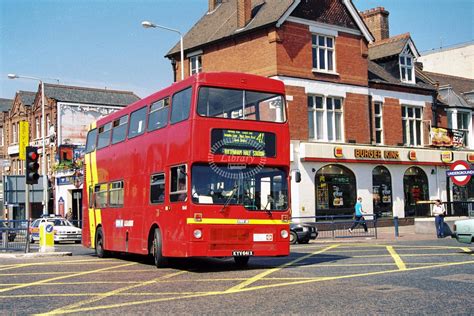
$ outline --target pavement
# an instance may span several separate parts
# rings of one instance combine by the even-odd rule
[[[362,242],[367,243],[393,243],[409,241],[416,241],[437,240],[436,236],[431,234],[423,234],[415,233],[415,225],[409,225],[407,226],[399,226],[399,236],[395,237],[395,231],[394,227],[381,227],[377,228],[377,238],[373,237],[365,237],[362,231],[350,236],[346,236],[343,238],[318,238],[310,242],[313,244],[324,243],[358,243]],[[25,258],[23,259],[46,257],[53,257],[72,256],[71,252],[60,251],[56,252],[32,252],[28,253],[16,252],[8,252],[0,253],[0,259],[16,259]],[[451,237],[446,237],[446,239],[451,239]]]

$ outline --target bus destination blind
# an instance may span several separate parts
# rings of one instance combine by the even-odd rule
[[[211,133],[211,154],[231,155],[257,157],[275,157],[276,151],[276,147],[275,134],[266,132],[247,131],[224,129],[214,129]]]

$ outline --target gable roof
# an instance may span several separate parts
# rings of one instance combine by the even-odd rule
[[[101,89],[84,87],[69,86],[53,84],[44,84],[45,94],[47,97],[55,100],[61,102],[81,103],[88,104],[107,105],[114,106],[126,106],[140,99],[140,98],[130,91],[122,91]]]
[[[369,60],[375,60],[400,54],[408,44],[417,58],[419,54],[411,38],[410,33],[405,33],[396,36],[390,37],[386,39],[369,44]]]
[[[430,72],[424,71],[424,72],[430,79],[439,84],[439,93],[442,101],[452,106],[457,106],[455,105],[474,107],[473,102],[464,95],[467,93],[472,93],[474,90],[474,80],[472,79]],[[448,91],[452,89],[452,92]]]
[[[0,112],[5,112],[9,111],[12,106],[13,102],[13,100],[12,99],[0,98]]]
[[[383,67],[373,61],[369,60],[368,63],[368,71],[369,81],[375,83],[383,83],[411,88],[418,88],[435,91],[435,87],[427,80],[425,80],[423,76],[421,76],[417,73],[415,77],[416,79],[416,84],[405,83],[401,81],[399,77],[398,78],[394,76]],[[419,69],[414,69],[417,71]]]
[[[24,91],[18,91],[17,94],[24,106],[29,106],[33,105],[36,96],[36,92]]]
[[[202,18],[183,36],[183,50],[196,50],[205,45],[209,44],[272,25],[280,27],[298,6],[302,0],[252,0],[252,20],[243,28],[239,28],[237,24],[237,0],[223,1],[213,12],[206,12]],[[351,24],[355,23],[367,40],[369,42],[373,41],[373,37],[365,25],[357,11],[350,0],[341,0],[347,8],[353,20]],[[171,55],[179,53],[180,49],[179,42],[164,56],[170,58]]]

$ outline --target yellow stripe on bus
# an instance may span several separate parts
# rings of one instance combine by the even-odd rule
[[[204,218],[197,220],[193,218],[187,218],[187,224],[216,224],[247,225],[288,225],[289,223],[285,221],[279,220],[273,220],[251,219],[230,219],[208,218]]]
[[[86,190],[89,190],[89,188],[94,188],[98,181],[98,173],[97,168],[96,151],[86,154],[85,158],[87,163],[86,173],[87,183],[85,183],[87,186]],[[101,209],[89,208],[88,216],[89,216],[90,237],[91,243],[91,248],[95,248],[95,241],[96,227],[101,224]],[[89,191],[89,194],[94,193]]]

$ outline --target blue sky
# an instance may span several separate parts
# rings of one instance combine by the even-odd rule
[[[179,39],[176,33],[155,29],[143,29],[140,21],[147,20],[186,32],[207,10],[208,0],[0,0],[0,98],[13,98],[17,90],[37,91],[37,82],[28,80],[8,80],[7,74],[12,73],[60,80],[64,84],[133,91],[142,98],[172,83],[173,77],[170,62],[164,56]],[[419,52],[473,40],[473,17],[474,5],[472,0],[352,0],[359,11],[379,6],[385,7],[390,13],[390,34],[394,35],[410,32]],[[49,79],[45,82],[56,82]]]

